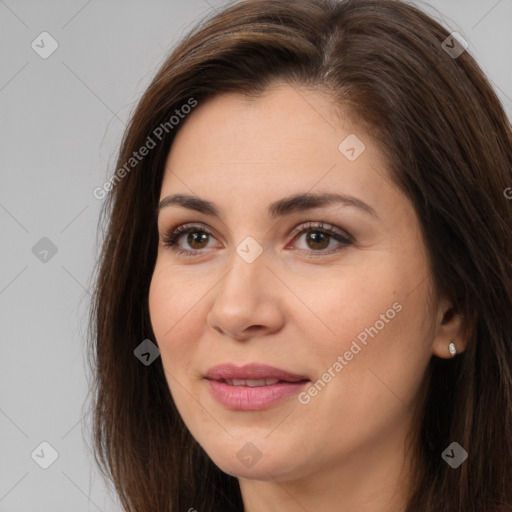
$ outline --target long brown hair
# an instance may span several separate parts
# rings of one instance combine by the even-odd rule
[[[149,318],[148,293],[158,247],[156,213],[166,158],[179,126],[168,122],[176,110],[229,90],[255,96],[276,79],[322,89],[372,131],[386,156],[392,177],[414,204],[426,241],[436,290],[449,296],[464,319],[468,342],[465,352],[448,361],[433,357],[428,370],[428,390],[415,458],[421,468],[406,512],[498,512],[512,509],[512,203],[503,191],[512,186],[512,134],[510,122],[487,79],[467,50],[455,57],[443,44],[450,32],[414,6],[392,0],[243,0],[199,24],[174,50],[155,76],[132,116],[121,146],[116,171],[102,209],[103,246],[97,266],[90,322],[94,443],[96,461],[106,477],[112,481],[126,511],[135,512],[244,510],[237,480],[218,469],[186,429],[170,395],[160,358],[147,367],[134,356],[134,349],[145,339],[155,340]],[[454,470],[440,458],[443,451],[454,440],[469,452],[468,461]],[[134,151],[149,145],[148,136],[155,143],[145,157],[132,161]]]

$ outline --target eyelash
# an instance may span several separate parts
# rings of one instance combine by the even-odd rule
[[[188,224],[184,224],[176,228],[172,228],[161,237],[164,245],[179,254],[187,256],[200,256],[204,249],[191,250],[183,249],[177,245],[177,242],[182,236],[191,232],[201,233],[205,233],[213,237],[214,235],[204,225],[198,224],[194,225]],[[337,231],[334,226],[330,225],[325,226],[322,222],[307,222],[296,227],[289,235],[294,240],[304,233],[322,233],[342,243],[343,247],[351,245],[353,242],[351,235],[342,233]],[[314,257],[329,255],[340,250],[331,248],[330,250],[306,251],[308,250],[298,249],[304,251],[311,253]]]

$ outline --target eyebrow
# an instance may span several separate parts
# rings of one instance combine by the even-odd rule
[[[369,205],[357,198],[349,195],[333,193],[300,193],[277,200],[268,206],[268,212],[271,218],[281,217],[291,213],[326,206],[337,203],[357,208],[377,218],[379,218],[374,209]],[[205,214],[220,218],[221,216],[220,209],[212,202],[192,195],[184,194],[174,194],[163,198],[159,203],[156,214],[159,214],[162,209],[172,205],[179,206]]]

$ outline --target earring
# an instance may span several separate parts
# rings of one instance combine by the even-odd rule
[[[452,357],[453,357],[457,354],[457,350],[454,343],[452,342],[450,342],[449,345],[449,351]]]

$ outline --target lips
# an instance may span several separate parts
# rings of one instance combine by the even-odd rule
[[[272,385],[285,381],[281,381],[278,379],[267,378],[265,379],[222,379],[227,384],[233,386],[238,386],[259,387]]]
[[[224,407],[236,411],[255,411],[267,409],[299,393],[310,380],[305,376],[289,372],[272,366],[257,364],[249,364],[239,367],[232,364],[221,364],[210,369],[205,376],[205,380],[208,385],[208,389],[215,400]]]
[[[233,364],[228,363],[215,366],[209,369],[205,376],[205,379],[223,382],[232,386],[241,386],[256,387],[272,385],[282,382],[287,383],[296,383],[310,380],[306,376],[293,373],[272,366],[259,364],[249,364],[239,367]]]

